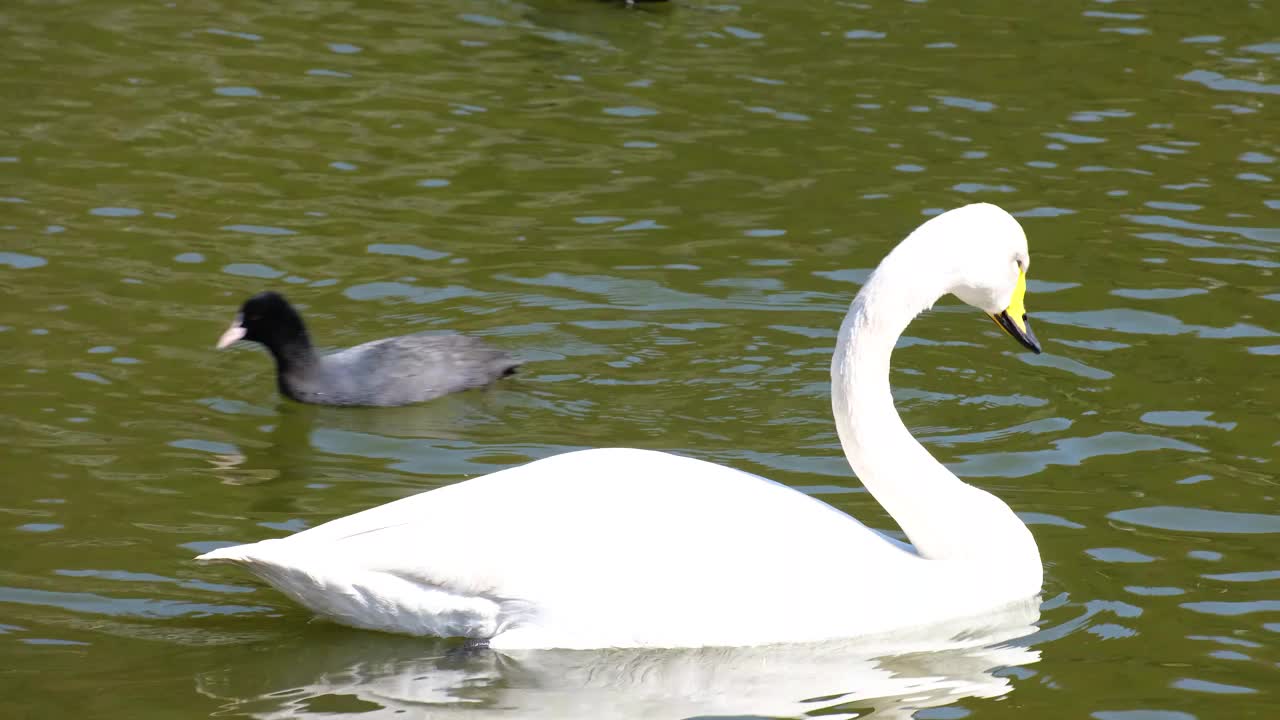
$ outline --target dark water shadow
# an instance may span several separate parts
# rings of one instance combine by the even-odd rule
[[[265,419],[258,442],[241,444],[236,453],[218,455],[211,470],[225,484],[264,486],[253,507],[256,511],[286,513],[296,511],[296,501],[311,485],[353,482],[405,483],[402,471],[439,477],[462,478],[494,471],[495,439],[519,435],[519,430],[510,429],[512,409],[527,403],[527,393],[497,388],[461,393],[418,405],[382,408],[314,406],[279,400],[275,408],[256,407],[252,410]],[[517,450],[507,464],[516,464],[529,458]],[[369,465],[369,459],[383,463],[385,471]],[[353,471],[353,463],[363,467]]]

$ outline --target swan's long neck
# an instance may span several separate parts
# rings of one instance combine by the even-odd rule
[[[838,432],[847,459],[863,484],[896,520],[921,556],[929,559],[968,561],[1002,565],[998,572],[1015,573],[1038,592],[1042,575],[1039,554],[1029,530],[1000,499],[959,480],[912,437],[895,410],[889,383],[890,358],[894,345],[912,319],[931,306],[946,289],[945,277],[927,277],[927,263],[912,262],[906,253],[896,252],[887,257],[852,303],[851,309],[842,326],[832,364],[832,401]]]

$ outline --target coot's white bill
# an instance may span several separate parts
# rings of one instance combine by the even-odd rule
[[[240,319],[238,317],[227,330],[221,335],[216,344],[217,349],[223,349],[242,339],[245,335],[247,331],[243,326]]]

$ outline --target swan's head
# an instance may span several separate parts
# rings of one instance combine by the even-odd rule
[[[946,290],[968,304],[983,310],[1006,332],[1025,347],[1036,353],[1041,353],[1040,344],[1030,328],[1024,303],[1026,276],[1030,263],[1026,236],[1021,226],[1012,215],[995,205],[980,202],[955,209],[932,218],[915,232],[939,241],[925,243],[928,262],[947,268]]]

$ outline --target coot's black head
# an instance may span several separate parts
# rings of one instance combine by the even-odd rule
[[[298,313],[281,294],[271,291],[263,291],[245,301],[232,325],[218,340],[217,347],[224,348],[240,340],[259,342],[274,350],[281,349],[297,344],[310,346],[305,327]]]

